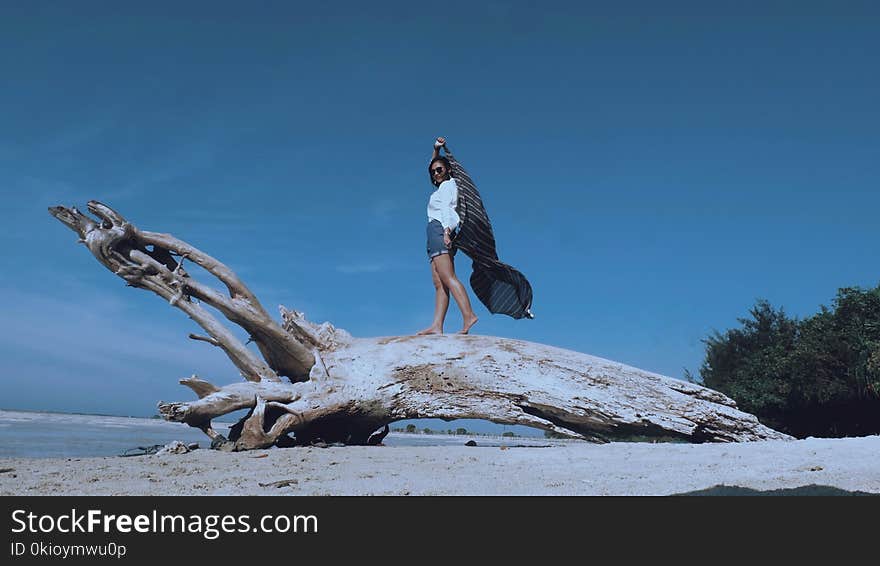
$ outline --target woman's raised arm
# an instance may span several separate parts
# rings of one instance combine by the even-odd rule
[[[440,156],[440,148],[445,146],[445,137],[437,137],[434,142],[433,147],[433,151],[431,159],[432,162]]]

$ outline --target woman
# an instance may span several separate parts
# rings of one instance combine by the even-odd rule
[[[452,239],[461,222],[456,209],[458,198],[458,191],[449,161],[438,153],[440,148],[445,146],[445,139],[439,136],[434,143],[433,155],[429,167],[429,176],[435,189],[429,198],[428,206],[427,249],[435,292],[435,307],[434,318],[431,326],[419,332],[418,335],[442,334],[451,292],[463,316],[463,326],[458,334],[467,334],[478,320],[472,308],[465,288],[457,278],[454,268],[454,259],[455,249],[452,243]]]

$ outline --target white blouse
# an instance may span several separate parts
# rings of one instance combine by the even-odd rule
[[[456,211],[458,196],[458,190],[454,179],[449,179],[442,182],[430,196],[427,208],[427,213],[429,221],[433,219],[439,221],[444,229],[448,228],[453,231],[460,224],[460,218]]]

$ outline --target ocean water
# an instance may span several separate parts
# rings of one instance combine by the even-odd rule
[[[158,419],[38,412],[0,411],[0,457],[78,457],[123,455],[128,451],[136,451],[141,446],[164,445],[176,440],[186,443],[198,442],[201,447],[210,447],[210,439],[199,430],[180,423],[173,423]],[[219,425],[214,428],[222,434],[227,434],[229,425]]]
[[[198,443],[201,448],[210,448],[210,439],[199,430],[184,424],[168,422],[160,419],[59,413],[14,411],[0,410],[0,458],[17,457],[43,458],[117,456],[141,452],[137,448],[167,444],[176,440],[186,443]],[[535,446],[547,445],[555,442],[537,438],[504,438],[500,436],[475,436],[436,434],[413,434],[391,433],[383,440],[386,446],[459,446],[472,439],[480,446],[522,445]],[[230,424],[215,422],[214,429],[227,436]]]

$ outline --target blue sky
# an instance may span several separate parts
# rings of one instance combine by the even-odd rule
[[[444,135],[483,193],[502,259],[521,270],[534,285],[534,321],[492,316],[473,298],[480,321],[473,332],[529,340],[577,350],[675,377],[698,370],[707,334],[734,326],[759,297],[802,317],[829,303],[839,286],[875,286],[880,280],[878,209],[880,8],[872,2],[449,2],[426,5],[412,3],[188,2],[30,2],[4,5],[0,26],[0,188],[5,206],[0,272],[0,408],[152,415],[157,401],[191,398],[177,380],[194,373],[219,384],[237,381],[237,372],[217,349],[187,339],[195,324],[151,294],[129,288],[99,265],[45,209],[98,199],[114,207],[143,229],[173,233],[223,260],[239,273],[273,313],[279,303],[363,336],[410,334],[430,324],[434,298],[424,248],[425,207],[430,190],[425,170],[434,136]],[[457,330],[461,317],[453,305],[446,330]],[[462,255],[456,265],[464,282],[471,270]]]

